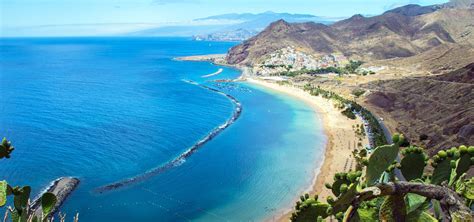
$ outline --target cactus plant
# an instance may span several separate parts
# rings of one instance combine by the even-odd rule
[[[474,164],[474,147],[460,146],[440,151],[430,159],[424,152],[422,148],[414,146],[407,147],[401,151],[402,159],[400,163],[395,161],[399,151],[399,147],[409,145],[403,134],[398,134],[393,137],[394,144],[377,147],[368,160],[357,151],[352,152],[356,161],[361,163],[360,170],[366,167],[366,172],[363,180],[361,171],[335,174],[333,184],[326,183],[326,187],[331,190],[335,197],[329,196],[326,200],[330,206],[327,210],[328,214],[335,216],[336,220],[351,221],[436,221],[440,220],[447,221],[460,221],[469,217],[474,201],[474,178],[466,179],[466,173]],[[400,169],[404,177],[411,182],[399,181],[395,176],[395,168]],[[425,167],[429,160],[435,170],[424,172]],[[322,217],[318,216],[307,220],[312,221]],[[367,183],[359,183],[364,180]]]
[[[10,158],[10,155],[14,149],[10,141],[9,141],[5,138],[4,137],[0,145],[0,159],[5,158]]]
[[[390,145],[386,145],[376,148],[372,154],[369,159],[369,163],[367,168],[366,175],[367,183],[370,185],[374,184],[378,180],[382,174],[392,163],[396,159],[399,150],[399,146],[395,144]]]
[[[455,179],[459,178],[461,175],[468,171],[471,165],[474,165],[471,163],[471,159],[472,157],[469,153],[465,152],[463,155],[462,153],[460,157],[457,161],[456,171],[456,175],[457,175]]]
[[[25,186],[21,188],[17,187],[15,187],[13,191],[14,197],[14,205],[15,209],[19,212],[20,215],[24,213],[22,212],[27,208],[30,195],[31,191],[31,189],[29,186]]]
[[[310,198],[301,204],[301,207],[297,211],[293,213],[291,217],[291,221],[297,222],[300,221],[314,221],[317,217],[325,218],[328,216],[327,211],[330,206],[329,205]]]
[[[56,204],[57,203],[57,199],[55,195],[53,193],[47,192],[43,194],[41,198],[41,204],[44,218],[48,217],[51,212]]]
[[[401,161],[401,167],[400,169],[403,175],[407,181],[409,181],[417,179],[422,177],[424,171],[425,163],[425,156],[423,153],[419,153],[420,149],[422,148],[417,148],[417,150],[406,150],[404,158]]]
[[[5,181],[0,181],[0,207],[5,205],[6,204],[7,188],[7,182]]]
[[[379,213],[379,217],[381,221],[405,221],[406,215],[407,213],[404,199],[402,195],[393,195],[386,197],[383,203],[380,208]]]
[[[334,179],[335,180],[333,184],[331,186],[332,193],[337,197],[338,196],[341,194],[341,188],[344,184],[345,185],[347,189],[347,185],[351,183],[347,178],[347,174],[343,173],[339,173],[338,175],[337,173]]]
[[[439,157],[437,162],[434,162],[433,165],[434,169],[431,181],[432,184],[440,185],[443,181],[447,181],[450,179],[452,170],[451,163],[452,157],[447,157],[447,152],[443,151],[439,151],[437,155]]]
[[[336,212],[340,212],[344,211],[349,207],[351,202],[358,193],[357,190],[357,184],[353,183],[354,184],[351,184],[346,192],[342,193],[340,197],[332,204],[333,211]]]
[[[409,146],[409,143],[407,138],[402,134],[394,134],[392,137],[392,142],[397,145],[401,147],[405,147]]]
[[[0,181],[0,207],[4,206],[7,200],[7,196],[13,195],[13,204],[14,208],[9,207],[7,213],[5,214],[4,221],[7,221],[9,212],[10,216],[10,221],[15,222],[38,222],[42,221],[45,222],[52,221],[54,218],[50,220],[48,217],[56,203],[57,199],[55,195],[51,193],[46,193],[41,197],[41,201],[43,212],[42,218],[30,215],[34,212],[30,211],[29,201],[30,201],[31,188],[29,186],[25,186],[21,187],[17,186],[12,188],[6,181]],[[5,137],[0,144],[0,159],[5,158],[10,158],[10,155],[14,149],[10,141],[9,142]],[[74,218],[74,221],[78,221],[78,217],[77,214]],[[64,218],[60,218],[62,222]]]
[[[440,150],[433,158],[432,164],[435,169],[431,180],[433,184],[440,184],[444,181],[448,181],[449,186],[453,186],[453,185],[459,178],[462,175],[469,170],[470,167],[474,164],[471,159],[474,157],[474,154],[471,154],[466,146],[461,146],[457,148],[453,147],[447,150]]]

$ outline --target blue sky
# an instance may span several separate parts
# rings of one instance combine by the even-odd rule
[[[350,16],[354,14],[379,14],[386,10],[394,7],[412,3],[427,5],[446,2],[448,0],[290,0],[185,0],[0,0],[0,35],[6,36],[23,35],[43,35],[47,33],[54,35],[98,35],[120,33],[152,27],[171,25],[193,24],[192,19],[227,13],[242,13],[246,12],[257,13],[268,11],[311,14],[319,16],[339,17],[344,16]]]

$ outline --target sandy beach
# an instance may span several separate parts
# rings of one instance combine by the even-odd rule
[[[179,57],[175,58],[175,60],[180,61],[206,61],[215,62],[217,59],[217,61],[224,60],[226,56],[226,54],[212,54],[208,55],[201,55],[187,56]]]
[[[276,91],[287,94],[303,101],[310,105],[322,120],[327,138],[327,142],[324,160],[315,171],[312,186],[301,191],[303,193],[294,194],[295,198],[289,207],[280,211],[272,218],[268,221],[288,221],[294,204],[305,191],[312,195],[318,194],[320,199],[323,200],[331,194],[331,191],[325,188],[324,183],[333,183],[333,175],[337,172],[346,172],[355,167],[355,162],[352,156],[352,151],[355,147],[358,141],[357,136],[352,125],[362,124],[361,119],[352,120],[342,115],[340,110],[335,107],[332,101],[323,98],[319,96],[313,96],[301,89],[288,85],[282,85],[255,78],[247,78],[248,82],[269,88]],[[364,146],[369,143],[366,137],[362,143]]]
[[[333,193],[330,190],[325,188],[325,183],[332,183],[334,174],[338,172],[347,172],[355,168],[355,161],[352,155],[352,150],[356,147],[359,140],[353,127],[358,124],[363,124],[361,119],[352,120],[341,114],[341,110],[337,109],[332,101],[319,96],[313,96],[301,89],[287,84],[279,84],[275,81],[254,77],[251,71],[248,67],[232,66],[241,70],[243,75],[238,79],[267,88],[271,90],[286,94],[302,101],[303,101],[313,108],[317,118],[321,118],[327,138],[327,142],[324,157],[324,161],[317,166],[314,170],[311,186],[302,188],[300,193],[294,193],[294,202],[288,203],[287,207],[278,211],[270,218],[266,221],[289,221],[290,216],[296,201],[299,200],[299,196],[308,193],[312,196],[318,194],[320,200],[324,200]],[[222,58],[222,55],[204,55],[200,56],[182,57],[177,59],[184,61],[211,61],[218,57]],[[369,144],[367,137],[362,140],[362,145],[365,146]]]

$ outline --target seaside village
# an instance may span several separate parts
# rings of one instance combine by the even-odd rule
[[[342,54],[328,54],[317,57],[298,50],[292,47],[286,47],[272,53],[260,64],[253,67],[253,73],[264,79],[275,81],[285,81],[288,77],[279,75],[277,74],[284,72],[288,72],[304,70],[314,70],[332,67],[342,67],[349,64],[350,60]],[[356,112],[355,114],[362,120],[363,124],[361,125],[364,136],[367,136],[368,144],[364,147],[369,153],[376,147],[373,133],[368,122],[361,113]],[[380,71],[384,69],[384,67],[369,67],[367,68],[359,68],[359,72],[368,71]]]
[[[271,54],[259,65],[254,67],[253,70],[255,74],[265,76],[273,75],[277,73],[292,71],[307,70],[312,70],[331,67],[338,67],[343,66],[349,63],[349,61],[344,55],[340,54],[333,54],[323,55],[318,58],[314,56],[298,50],[292,47],[288,47],[278,50]]]
[[[288,77],[284,73],[298,72],[304,70],[317,70],[331,68],[343,68],[351,62],[348,58],[341,53],[335,53],[323,55],[311,55],[300,50],[288,46],[285,48],[277,50],[269,55],[259,64],[252,67],[252,73],[265,79],[276,81],[285,81]],[[361,75],[374,74],[386,69],[388,67],[382,66],[371,66],[367,67],[361,67],[357,68],[356,73],[349,75],[355,75],[353,74]]]

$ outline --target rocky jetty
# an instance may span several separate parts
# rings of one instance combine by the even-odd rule
[[[41,197],[44,193],[49,192],[55,194],[57,198],[57,202],[52,211],[51,215],[58,211],[61,206],[70,194],[75,190],[78,185],[80,181],[79,179],[71,177],[62,177],[52,182],[51,185],[38,195],[38,197],[32,202],[30,208],[33,216],[41,217],[42,213],[41,201]]]
[[[205,144],[214,138],[224,130],[234,123],[240,116],[242,111],[242,106],[240,102],[234,97],[230,95],[216,89],[197,83],[197,82],[185,80],[185,82],[198,86],[216,93],[226,97],[233,103],[235,107],[232,116],[224,123],[220,125],[214,129],[208,134],[180,155],[171,161],[163,165],[161,165],[148,171],[133,177],[129,178],[107,185],[95,189],[95,192],[99,193],[103,193],[121,188],[135,184],[141,182],[172,168],[179,166],[186,161],[186,159],[196,152]]]

